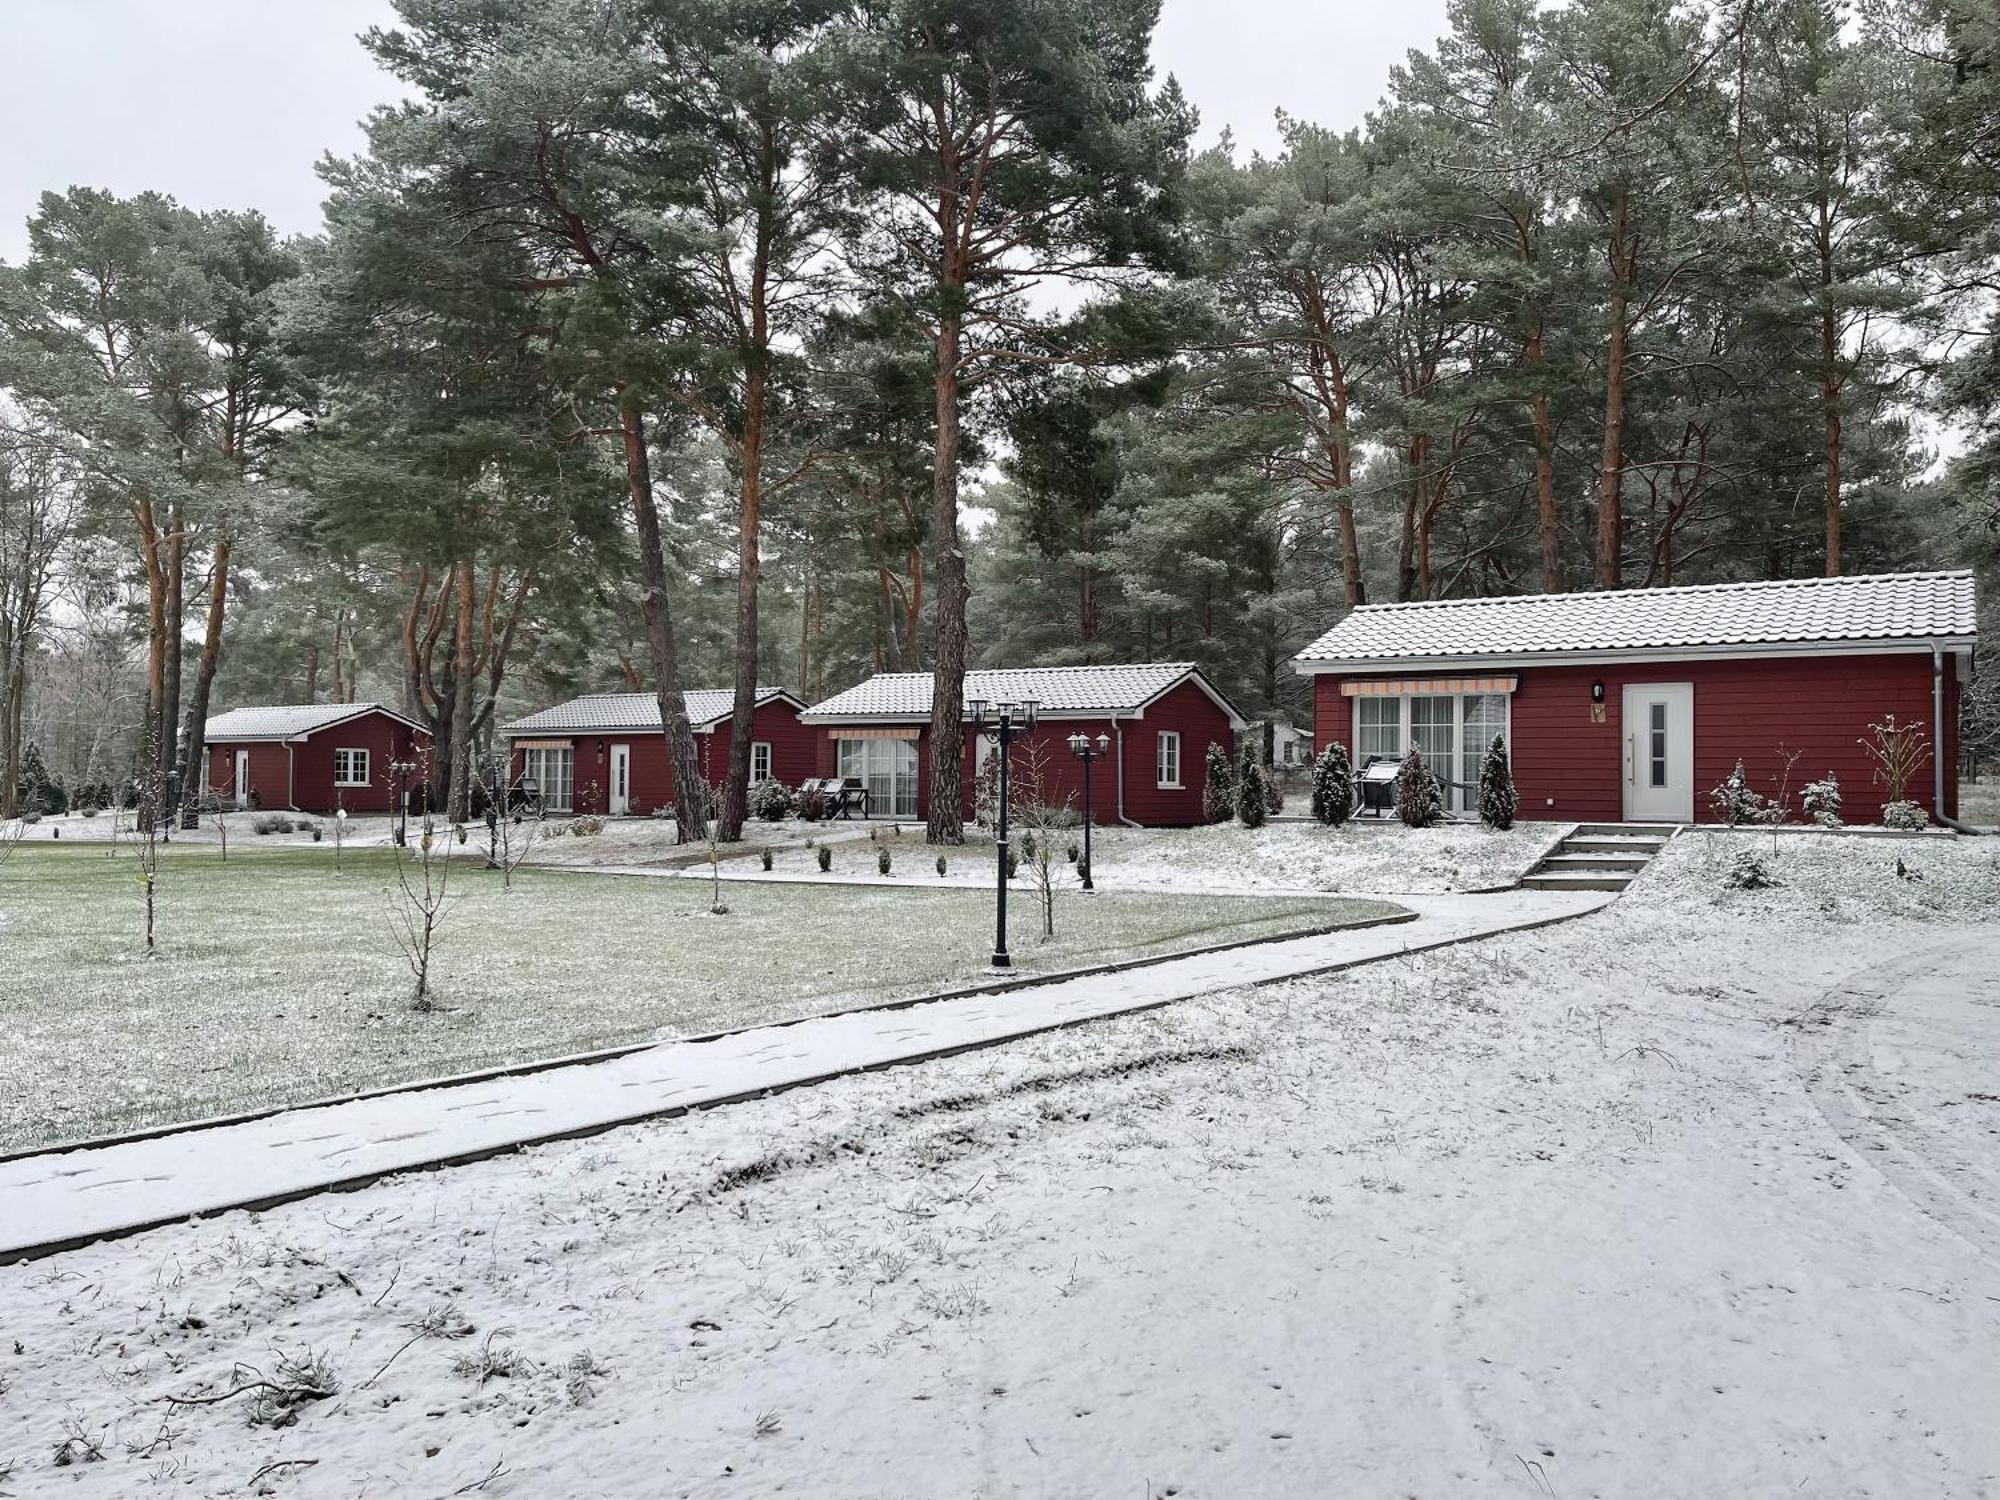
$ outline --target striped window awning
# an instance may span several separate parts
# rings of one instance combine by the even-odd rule
[[[918,740],[922,731],[921,725],[871,726],[849,725],[828,727],[827,737],[838,740]]]
[[[549,750],[570,749],[573,745],[572,740],[567,738],[555,739],[546,738],[536,739],[521,738],[513,741],[514,748],[520,750]]]
[[[1423,678],[1413,679],[1346,679],[1339,684],[1342,695],[1350,697],[1377,696],[1441,696],[1487,694],[1510,694],[1517,689],[1517,676],[1500,676]]]

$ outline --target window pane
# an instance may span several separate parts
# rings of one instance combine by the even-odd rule
[[[1649,705],[1649,758],[1650,764],[1649,785],[1656,788],[1665,788],[1668,784],[1667,718],[1668,708],[1664,702],[1656,702]]]
[[[1504,694],[1466,695],[1462,700],[1463,726],[1460,780],[1468,786],[1476,786],[1485,755],[1495,737],[1507,738],[1507,703]]]
[[[1448,774],[1454,745],[1456,699],[1442,696],[1419,696],[1411,698],[1411,743],[1440,775]]]
[[[1401,715],[1402,701],[1399,697],[1366,696],[1355,698],[1356,716],[1356,739],[1355,752],[1357,764],[1365,766],[1371,757],[1399,758],[1402,752]]]

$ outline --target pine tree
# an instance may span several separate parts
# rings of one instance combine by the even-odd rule
[[[1265,773],[1254,748],[1246,746],[1242,752],[1236,776],[1235,795],[1235,809],[1237,818],[1245,827],[1254,829],[1264,825],[1267,815]]]
[[[1353,813],[1354,785],[1352,766],[1344,746],[1334,741],[1315,761],[1312,782],[1312,812],[1315,819],[1324,825],[1336,827],[1343,825]]]
[[[1405,824],[1414,828],[1430,827],[1440,821],[1444,812],[1442,791],[1435,773],[1431,770],[1420,751],[1412,747],[1401,764],[1396,781],[1396,799],[1398,814]]]
[[[1504,736],[1496,734],[1488,748],[1481,767],[1479,782],[1479,811],[1482,822],[1490,828],[1503,831],[1512,827],[1520,799],[1512,778],[1509,754]]]
[[[1234,780],[1232,768],[1226,751],[1218,744],[1211,742],[1207,749],[1205,760],[1203,802],[1204,817],[1211,823],[1225,822],[1232,816],[1234,804]]]

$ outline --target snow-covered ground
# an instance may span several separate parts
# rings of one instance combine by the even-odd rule
[[[2000,843],[1684,837],[1612,908],[1576,922],[1338,976],[1206,1000],[255,1215],[237,1214],[0,1272],[0,1489],[22,1494],[677,1496],[1084,1495],[1979,1496],[2000,1472],[2000,1152],[2000,1036]],[[1782,884],[1746,892],[1724,882],[1747,850]]]
[[[1103,885],[1120,889],[1270,889],[1420,893],[1477,890],[1514,884],[1573,824],[1521,823],[1503,833],[1472,822],[1412,830],[1395,820],[1363,818],[1335,830],[1306,820],[1269,823],[1256,831],[1232,824],[1177,830],[1100,829],[1093,835],[1097,874]]]

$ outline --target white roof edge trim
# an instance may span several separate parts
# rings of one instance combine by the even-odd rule
[[[290,735],[233,734],[226,732],[219,735],[204,732],[204,743],[220,744],[238,742],[300,744],[312,737],[372,713],[380,713],[419,733],[428,735],[432,732],[423,725],[397,711],[380,704],[353,705],[353,711],[322,723],[306,731]]]
[[[1961,654],[1971,655],[1977,643],[1977,635],[1882,637],[1786,643],[1768,642],[1734,646],[1633,648],[1616,651],[1564,651],[1533,654],[1460,655],[1431,657],[1386,657],[1344,660],[1294,658],[1293,667],[1296,675],[1311,676],[1333,673],[1379,675],[1415,670],[1460,669],[1468,667],[1523,668],[1550,666],[1745,659],[1782,659],[1817,655],[1928,654],[1934,646]]]

